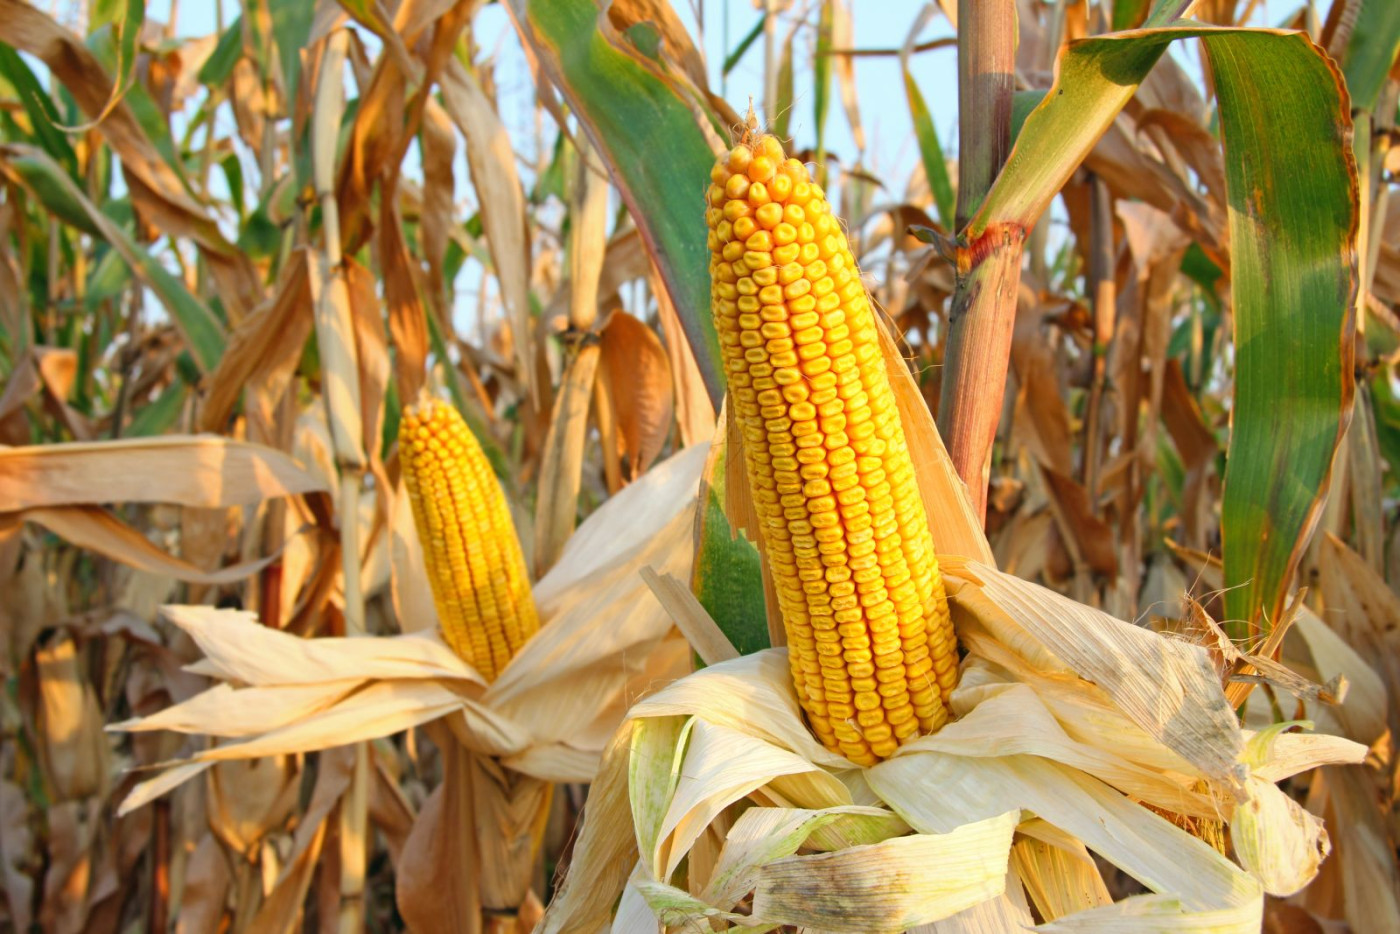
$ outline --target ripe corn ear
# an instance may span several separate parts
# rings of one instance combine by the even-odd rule
[[[913,736],[937,730],[947,719],[946,701],[957,681],[956,643],[927,518],[879,345],[878,326],[843,230],[803,163],[787,158],[775,137],[746,140],[719,159],[712,172],[707,204],[713,313],[728,381],[730,409],[741,431],[752,492],[787,634],[792,672],[801,704],[823,745],[860,764],[875,764]]]
[[[402,469],[444,637],[455,652],[491,682],[538,629],[538,617],[522,552],[503,493],[479,444],[455,409],[441,400],[425,399],[404,411],[399,434]]]

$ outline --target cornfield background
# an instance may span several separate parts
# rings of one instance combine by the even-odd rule
[[[674,453],[714,437],[724,380],[710,314],[703,199],[714,159],[745,126],[749,105],[825,187],[978,509],[999,568],[1151,629],[1180,631],[1197,601],[1241,646],[1262,646],[1322,682],[1333,676],[1276,634],[1306,604],[1366,662],[1335,730],[1371,748],[1365,764],[1327,767],[1289,779],[1285,790],[1326,821],[1333,852],[1310,887],[1266,905],[1266,929],[1281,932],[1400,930],[1396,731],[1400,724],[1400,380],[1400,206],[1394,207],[1400,6],[1388,0],[1293,3],[1048,0],[935,4],[808,0],[338,0],[215,0],[208,35],[188,35],[192,3],[0,1],[0,840],[0,932],[530,929],[569,861],[587,786],[560,784],[549,803],[526,909],[506,922],[454,904],[463,863],[440,791],[453,756],[450,732],[407,708],[388,712],[378,739],[347,747],[319,735],[308,753],[225,761],[139,807],[120,806],[157,766],[213,747],[200,734],[108,730],[191,698],[210,685],[203,647],[159,608],[182,604],[254,610],[262,625],[301,638],[407,632],[433,626],[432,603],[398,572],[414,538],[397,445],[402,409],[425,392],[453,401],[501,479],[534,580],[558,565],[578,524]],[[757,553],[702,501],[691,585],[740,652],[768,644]],[[1278,720],[1294,719],[1294,699],[1266,688]],[[629,682],[623,708],[652,685]],[[995,324],[967,311],[996,303]],[[1106,872],[1116,895],[1132,881]]]

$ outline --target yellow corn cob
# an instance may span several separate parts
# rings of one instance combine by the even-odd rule
[[[957,681],[956,644],[927,519],[878,342],[877,324],[841,225],[802,163],[786,157],[776,138],[765,134],[754,143],[747,139],[721,158],[712,171],[707,214],[711,255],[712,308],[728,380],[731,411],[742,434],[750,482],[790,648],[792,675],[811,726],[826,747],[867,766],[890,755],[908,738],[938,729],[947,720],[946,701]]]
[[[538,618],[529,583],[527,569],[503,493],[479,445],[455,409],[442,401],[425,399],[404,411],[400,429],[400,454],[402,469],[444,637],[455,652],[491,682],[538,628]]]

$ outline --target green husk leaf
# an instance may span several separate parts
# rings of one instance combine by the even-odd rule
[[[726,483],[725,448],[718,445],[711,453],[710,473],[701,490],[702,498],[697,516],[696,552],[690,587],[699,601],[740,655],[756,652],[770,647],[759,554],[756,546],[729,524],[724,508]]]

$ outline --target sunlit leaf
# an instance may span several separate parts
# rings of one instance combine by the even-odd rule
[[[567,99],[592,136],[661,271],[714,402],[717,406],[724,385],[717,340],[709,311],[709,281],[705,226],[695,222],[698,192],[704,191],[715,158],[690,106],[673,89],[626,52],[612,46],[597,28],[597,6],[589,0],[511,0],[509,8],[519,33],[539,57],[542,68]]]

